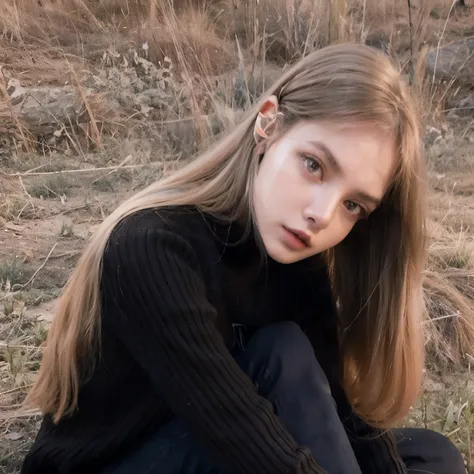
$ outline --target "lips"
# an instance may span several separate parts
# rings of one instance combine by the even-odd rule
[[[310,236],[306,233],[302,231],[297,230],[290,228],[285,227],[285,229],[291,233],[305,244],[306,247],[310,247]]]

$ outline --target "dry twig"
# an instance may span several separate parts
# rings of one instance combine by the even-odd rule
[[[4,176],[15,177],[21,176],[22,177],[40,176],[57,175],[64,174],[87,173],[105,171],[115,171],[119,169],[130,169],[148,167],[163,167],[164,163],[160,162],[152,163],[139,164],[133,165],[127,165],[123,166],[120,164],[116,166],[92,168],[78,169],[57,171],[43,172],[34,172],[14,173],[10,174],[2,173]]]

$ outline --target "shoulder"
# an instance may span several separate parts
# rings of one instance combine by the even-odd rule
[[[137,211],[123,218],[113,229],[107,241],[103,255],[103,263],[105,267],[112,265],[115,269],[119,264],[137,266],[149,263],[164,253],[169,258],[175,254],[180,254],[184,259],[195,258],[202,248],[213,248],[213,228],[214,223],[211,217],[190,206],[176,206],[174,207],[152,208]]]
[[[167,232],[185,236],[199,230],[204,230],[206,225],[206,220],[203,214],[193,207],[181,206],[174,207],[150,208],[137,211],[122,218],[114,228],[109,238],[109,243],[112,243],[142,235],[148,232],[158,233]]]
[[[186,241],[191,244],[195,244],[199,240],[205,241],[212,240],[213,233],[212,228],[214,224],[211,217],[199,211],[197,208],[189,206],[173,206],[175,207],[151,208],[137,211],[123,218],[113,229],[108,239],[106,251],[117,245],[129,245],[135,242],[137,243],[152,239],[158,242],[166,240]]]

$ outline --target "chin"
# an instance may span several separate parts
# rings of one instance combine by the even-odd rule
[[[285,248],[279,243],[275,243],[267,245],[265,243],[265,248],[268,256],[278,263],[285,264],[290,264],[295,263],[308,257],[301,253],[293,252]]]

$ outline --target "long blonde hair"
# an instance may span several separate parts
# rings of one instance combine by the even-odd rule
[[[268,95],[273,94],[279,98],[283,129],[301,120],[320,120],[349,123],[368,122],[390,130],[395,136],[399,159],[397,174],[382,206],[364,224],[358,224],[343,242],[326,253],[335,297],[339,311],[343,360],[343,385],[349,400],[357,413],[371,424],[383,427],[391,426],[405,416],[418,394],[424,358],[421,326],[422,310],[421,276],[424,259],[425,178],[417,110],[400,73],[383,53],[363,45],[339,44],[321,49],[305,57],[285,73],[269,90],[234,130],[197,158],[174,174],[151,185],[126,201],[106,218],[85,249],[62,294],[48,337],[39,374],[26,402],[52,415],[56,422],[76,409],[80,386],[92,372],[98,356],[101,326],[100,305],[101,258],[112,230],[121,219],[139,210],[172,205],[197,205],[202,211],[228,216],[232,219],[251,215],[251,189],[258,167],[253,129],[259,108]]]

